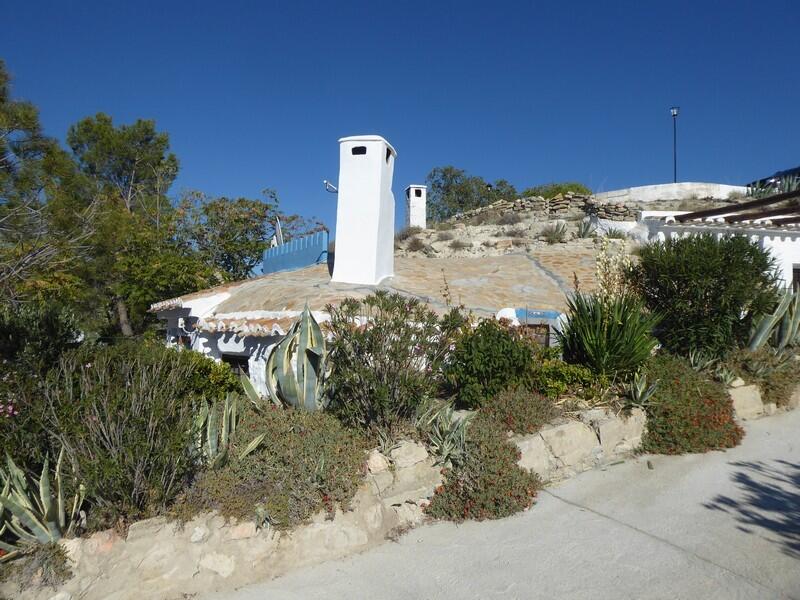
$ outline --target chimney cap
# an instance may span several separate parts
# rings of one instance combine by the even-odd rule
[[[342,137],[338,141],[340,144],[344,142],[382,142],[388,147],[393,155],[397,158],[397,152],[387,140],[381,136],[377,135],[357,135],[353,136]]]

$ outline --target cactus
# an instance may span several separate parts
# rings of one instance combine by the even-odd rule
[[[302,410],[311,411],[322,410],[327,406],[329,399],[324,389],[327,361],[326,343],[318,324],[306,304],[304,311],[285,337],[272,351],[267,361],[266,370],[266,378],[267,388],[272,400]]]
[[[195,419],[195,423],[198,439],[198,447],[206,460],[209,467],[213,469],[223,465],[227,459],[229,444],[236,430],[237,418],[237,400],[235,396],[229,393],[226,397],[221,413],[204,401]]]
[[[67,514],[64,502],[61,469],[64,453],[63,447],[57,461],[55,472],[55,490],[51,485],[49,461],[46,457],[38,483],[38,494],[29,489],[29,482],[22,470],[18,468],[9,455],[6,456],[6,469],[0,468],[0,481],[3,487],[0,491],[0,548],[6,553],[0,558],[0,562],[10,559],[20,553],[25,545],[51,543],[56,542],[73,530],[85,494],[84,486],[80,485],[73,499],[71,510]],[[8,537],[17,539],[17,543],[7,542]]]
[[[800,290],[786,289],[775,311],[770,314],[762,316],[755,326],[749,342],[748,349],[754,351],[764,347],[770,339],[778,350],[782,350],[789,346],[797,344],[800,340],[798,334],[800,330]]]

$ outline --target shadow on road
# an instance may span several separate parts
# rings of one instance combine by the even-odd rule
[[[734,462],[730,464],[738,469],[731,477],[741,492],[734,497],[719,495],[703,506],[710,509],[723,511],[733,515],[742,531],[755,534],[758,529],[771,533],[767,538],[781,545],[785,553],[795,558],[800,558],[800,465],[782,460],[776,460],[768,462]]]

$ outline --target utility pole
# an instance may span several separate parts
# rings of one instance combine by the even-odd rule
[[[675,106],[670,108],[670,112],[673,119],[673,182],[677,184],[677,117],[679,113],[679,107]]]

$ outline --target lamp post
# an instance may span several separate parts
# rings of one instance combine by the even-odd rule
[[[670,108],[670,113],[673,119],[673,182],[677,184],[677,117],[679,113],[679,107],[675,106]]]

